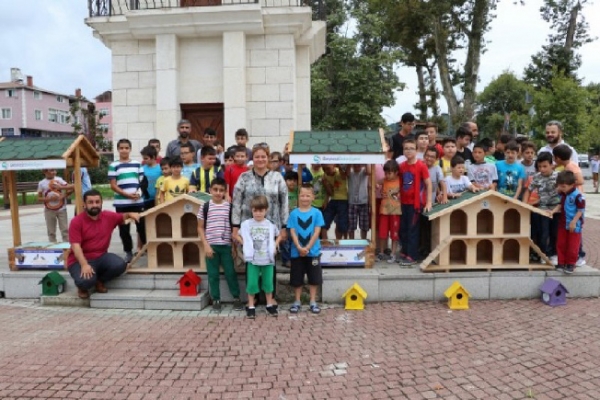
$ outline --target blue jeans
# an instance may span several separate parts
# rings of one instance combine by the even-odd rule
[[[402,213],[400,221],[400,231],[401,253],[417,261],[420,257],[418,252],[420,233],[420,228],[419,221],[420,213],[416,211],[413,205],[409,204],[401,204]]]
[[[293,243],[289,229],[285,229],[287,230],[287,239],[280,244],[280,253],[282,262],[285,266],[286,263],[291,261],[291,250]]]
[[[96,259],[87,261],[95,273],[88,279],[81,278],[81,266],[78,261],[69,266],[68,270],[76,286],[84,290],[88,290],[94,287],[97,281],[105,283],[116,278],[124,273],[126,269],[126,264],[122,257],[120,257],[112,253],[106,253]]]
[[[531,213],[532,236],[532,240],[546,256],[551,257],[556,255],[556,245],[557,233],[559,222],[559,214],[554,214],[552,219],[535,213]]]

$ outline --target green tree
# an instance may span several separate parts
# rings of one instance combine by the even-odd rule
[[[477,122],[480,130],[484,135],[492,137],[496,136],[506,129],[505,122],[506,115],[510,116],[508,131],[511,133],[518,133],[525,134],[529,132],[531,125],[529,111],[532,105],[527,102],[533,90],[529,85],[515,76],[513,72],[505,71],[499,76],[493,79],[478,96],[477,101],[478,107]]]
[[[359,3],[355,4],[341,1],[332,1],[327,3],[327,50],[325,55],[312,66],[311,89],[312,127],[319,130],[375,128],[384,126],[385,122],[380,113],[384,107],[394,105],[394,93],[403,88],[393,68],[398,56],[397,52],[384,43],[381,33],[385,27],[377,14],[373,14]],[[348,36],[347,19],[351,13],[357,23],[355,35]]]
[[[97,151],[112,151],[112,143],[105,138],[107,130],[101,126],[100,121],[104,115],[99,113],[94,104],[82,96],[78,96],[70,105],[70,115],[68,119],[73,129],[74,134],[78,135],[83,134]]]
[[[549,87],[555,73],[577,80],[577,71],[581,65],[581,57],[575,52],[584,45],[594,40],[589,34],[589,26],[582,11],[588,0],[546,0],[540,10],[543,20],[549,23],[553,32],[549,35],[547,44],[543,46],[541,51],[532,56],[532,61],[526,68],[524,74],[525,80],[538,88]]]
[[[534,96],[534,105],[536,113],[534,123],[540,139],[546,124],[549,120],[558,120],[562,122],[568,143],[580,151],[587,151],[592,144],[598,142],[598,129],[599,125],[598,116],[600,109],[598,105],[598,94],[595,90],[583,87],[573,78],[560,75],[556,70],[549,84],[551,88],[541,88]]]

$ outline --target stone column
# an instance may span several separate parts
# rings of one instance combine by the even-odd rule
[[[224,113],[224,132],[225,148],[235,144],[235,131],[240,128],[246,127],[247,122],[246,115],[246,41],[244,32],[223,32],[223,91]]]
[[[175,34],[162,34],[156,36],[156,131],[157,137],[162,137],[169,136],[167,142],[177,137],[177,124],[181,116],[180,107],[178,97],[178,74],[179,58],[178,39]],[[163,148],[166,148],[167,143],[163,143]]]
[[[310,55],[309,46],[296,46],[296,94],[296,130],[311,130],[311,93],[310,70]]]

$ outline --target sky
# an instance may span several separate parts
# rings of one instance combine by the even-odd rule
[[[30,0],[1,0],[0,5],[0,82],[9,82],[11,67],[20,68],[23,74],[33,76],[34,85],[59,93],[74,94],[76,88],[81,88],[84,96],[92,98],[111,88],[111,63],[110,52],[98,39],[94,38],[92,30],[84,22],[88,12],[86,0],[54,0],[50,1]],[[496,19],[492,22],[491,29],[486,36],[488,51],[481,56],[480,79],[477,89],[481,91],[492,79],[506,70],[511,70],[519,76],[530,60],[530,56],[540,50],[549,32],[549,26],[540,18],[539,11],[542,0],[525,0],[525,6],[518,5],[512,0],[501,0],[498,6]],[[415,70],[399,66],[398,73],[401,81],[406,84],[406,89],[396,94],[396,103],[393,107],[384,109],[382,113],[387,122],[397,122],[403,112],[415,112],[414,105],[417,100],[417,83]],[[587,45],[580,51],[584,62],[578,73],[586,82],[600,82],[600,40]],[[589,23],[592,36],[600,38],[600,1],[585,6],[584,13]],[[440,104],[443,112],[448,109],[442,97]]]

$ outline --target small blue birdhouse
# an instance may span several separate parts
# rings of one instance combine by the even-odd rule
[[[562,305],[566,305],[566,295],[568,291],[562,283],[557,280],[550,278],[548,278],[543,284],[540,289],[542,293],[542,301],[546,304],[553,307]]]

